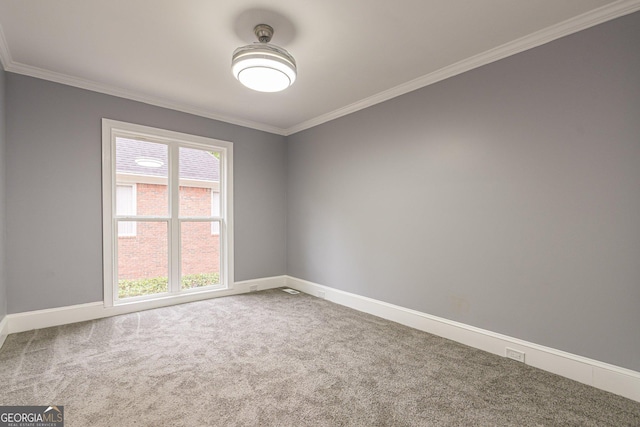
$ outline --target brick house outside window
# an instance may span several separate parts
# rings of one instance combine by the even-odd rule
[[[167,153],[157,144],[151,145],[142,141],[118,138],[116,153],[116,209],[120,214],[133,213],[144,216],[166,215],[168,210],[167,178],[168,174]],[[168,259],[152,255],[158,247],[166,247],[166,224],[150,222],[121,222],[118,231],[118,279],[131,280],[166,276],[168,269]],[[213,153],[196,149],[180,148],[180,216],[205,216],[220,215],[220,161]],[[220,272],[219,236],[219,224],[214,222],[191,223],[182,233],[183,246],[188,249],[181,252],[182,275]]]

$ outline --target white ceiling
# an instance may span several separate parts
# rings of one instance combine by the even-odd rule
[[[129,98],[285,135],[301,130],[599,23],[640,9],[640,0],[273,0],[266,1],[164,0],[0,0],[0,59],[6,70]],[[234,79],[230,71],[231,54],[235,48],[255,41],[252,30],[259,23],[271,24],[276,31],[271,42],[288,50],[298,62],[298,79],[292,87],[280,93],[258,93],[245,88]]]

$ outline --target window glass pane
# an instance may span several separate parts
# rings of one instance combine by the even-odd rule
[[[187,289],[220,284],[220,246],[219,235],[213,235],[211,232],[212,225],[210,221],[196,222],[183,222],[181,224],[181,289]]]
[[[117,221],[118,235],[117,264],[118,298],[124,298],[168,292],[168,222],[136,221]],[[136,230],[136,235],[132,237],[119,236],[121,231],[132,227]]]
[[[124,222],[119,222],[118,229],[118,237],[135,237],[137,229],[136,228],[136,222],[132,221],[122,221]]]
[[[116,188],[116,211],[118,215],[168,216],[168,146],[163,144],[117,137],[116,142],[116,180],[118,184]],[[136,192],[129,198],[124,196],[124,190],[119,190],[127,184],[130,185],[135,184],[132,189]],[[135,207],[133,212],[127,204],[131,205],[131,200],[135,201]],[[119,191],[123,192],[122,197]]]
[[[135,213],[134,185],[117,185],[116,189],[117,215],[134,215]]]
[[[211,216],[212,194],[219,192],[220,178],[220,154],[217,152],[190,148],[180,147],[179,152],[180,208],[180,217],[207,217]]]
[[[219,217],[221,215],[220,194],[219,192],[212,192],[211,196],[211,216],[215,217]],[[220,234],[220,225],[219,221],[213,221],[211,224],[211,234]]]
[[[117,215],[130,216],[136,214],[136,203],[135,196],[136,188],[135,184],[129,184],[125,185],[116,185],[116,197]],[[135,222],[122,222],[118,230],[118,236],[135,236],[136,231]]]

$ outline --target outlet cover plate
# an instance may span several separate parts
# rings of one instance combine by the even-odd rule
[[[525,353],[521,351],[506,347],[506,357],[519,362],[525,363]]]

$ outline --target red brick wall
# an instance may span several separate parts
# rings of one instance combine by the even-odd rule
[[[149,216],[153,215],[168,216],[168,195],[167,186],[163,185],[145,184],[136,184],[136,199],[137,197],[136,209],[137,215],[142,215]]]
[[[118,279],[135,279],[159,277],[168,277],[168,236],[167,222],[137,222],[135,237],[118,237]],[[182,243],[182,275],[219,272],[219,235],[211,235],[211,222],[183,222],[181,231]],[[167,215],[168,205],[167,187],[162,185],[144,184],[137,184],[137,215]],[[180,187],[180,216],[211,216],[211,190],[206,188]]]
[[[192,274],[219,272],[219,235],[212,235],[212,227],[210,222],[183,222],[181,235],[183,244],[181,253],[182,261],[182,275]],[[180,187],[180,216],[211,216],[211,189],[191,187]]]

